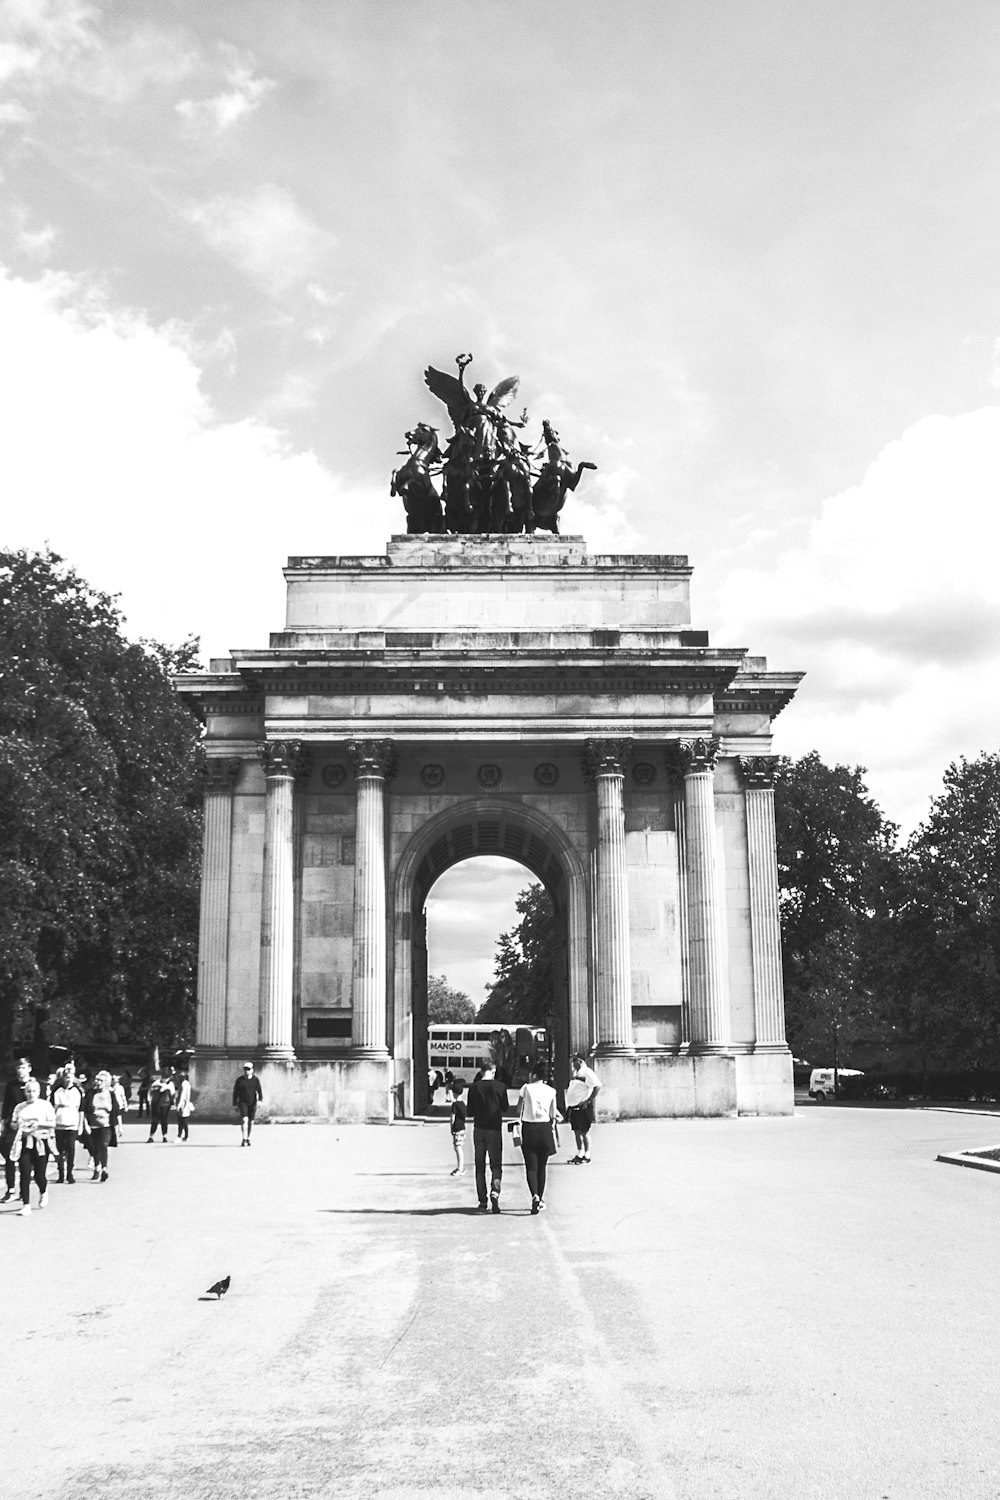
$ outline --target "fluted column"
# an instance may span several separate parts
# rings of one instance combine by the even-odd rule
[[[727,1049],[726,995],[717,864],[714,795],[714,765],[718,752],[718,742],[714,737],[680,741],[679,752],[684,774],[690,1003],[690,1052],[695,1053],[721,1053]]]
[[[386,1038],[387,976],[385,835],[384,804],[386,783],[395,766],[391,740],[351,741],[347,747],[357,781],[357,812],[356,829],[352,1048],[375,1056],[387,1056]]]
[[[299,741],[270,741],[257,746],[266,776],[265,832],[262,900],[259,1011],[259,1044],[264,1055],[275,1058],[293,1058],[294,906],[294,783],[303,770],[306,755]]]
[[[673,801],[674,824],[676,839],[678,879],[678,939],[681,967],[681,1007],[680,1046],[685,1047],[690,1043],[690,983],[686,816],[684,775],[675,747],[667,754],[667,769]]]
[[[204,770],[202,865],[200,908],[196,1044],[201,1048],[224,1048],[226,1040],[226,1011],[228,978],[229,897],[231,861],[232,795],[240,766],[238,758],[210,758]]]
[[[773,788],[776,756],[739,757],[745,783],[755,1020],[755,1051],[786,1052],[781,946]]]
[[[624,775],[631,752],[631,740],[587,740],[584,761],[584,775],[595,786],[597,806],[597,1050],[605,1054],[634,1052],[631,1006],[631,965],[628,896],[625,854]]]

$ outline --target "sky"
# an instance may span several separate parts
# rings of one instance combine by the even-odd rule
[[[867,767],[870,791],[905,835],[925,816],[950,761],[997,748],[1000,599],[995,516],[1000,489],[1000,6],[989,0],[570,0],[425,0],[409,6],[346,0],[133,0],[126,6],[77,0],[6,0],[0,16],[0,547],[53,547],[97,587],[118,595],[131,633],[175,643],[198,634],[205,658],[260,645],[283,623],[283,562],[292,553],[378,553],[405,522],[387,484],[407,427],[443,416],[421,373],[473,351],[472,380],[519,375],[533,430],[552,419],[574,458],[597,463],[565,508],[563,530],[584,535],[590,550],[687,553],[693,566],[693,622],[718,646],[741,646],[807,678],[776,724],[775,750]]]

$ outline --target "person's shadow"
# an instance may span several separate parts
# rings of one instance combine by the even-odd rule
[[[321,1213],[343,1215],[397,1215],[429,1217],[447,1215],[457,1215],[471,1217],[494,1217],[484,1214],[477,1206],[460,1205],[451,1207],[417,1208],[378,1208],[370,1207],[348,1208],[328,1208],[317,1210]],[[530,1210],[505,1210],[500,1216],[516,1217],[529,1215]]]

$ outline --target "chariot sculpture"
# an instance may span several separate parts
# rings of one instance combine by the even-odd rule
[[[422,421],[406,434],[405,463],[392,474],[390,493],[404,501],[408,533],[531,533],[541,529],[558,535],[558,519],[568,493],[576,489],[584,470],[597,467],[586,460],[573,467],[551,422],[542,421],[542,438],[533,445],[519,436],[529,421],[526,408],[517,419],[506,414],[520,386],[518,376],[507,377],[490,390],[478,382],[470,393],[464,382],[472,354],[456,355],[457,377],[428,366],[424,376],[427,387],[447,408],[454,430],[442,450],[437,429]]]

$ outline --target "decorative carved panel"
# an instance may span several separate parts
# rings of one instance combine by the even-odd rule
[[[582,763],[584,778],[592,785],[600,775],[624,775],[631,757],[632,749],[632,739],[587,739]]]
[[[719,752],[720,742],[716,736],[680,740],[678,748],[678,755],[684,776],[702,772],[711,771],[714,767]]]
[[[388,779],[395,773],[396,759],[393,744],[390,739],[351,740],[346,747],[356,778],[367,776]]]
[[[308,776],[311,764],[311,753],[298,741],[281,741],[277,740],[258,743],[257,750],[267,778],[281,776],[302,780]]]
[[[778,756],[758,756],[746,757],[740,756],[738,760],[748,789],[764,789],[773,787]]]
[[[202,769],[203,783],[206,791],[231,791],[239,777],[240,761],[236,758],[209,758]]]

